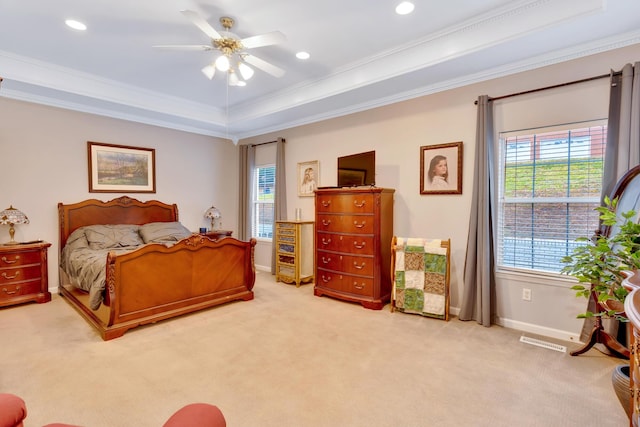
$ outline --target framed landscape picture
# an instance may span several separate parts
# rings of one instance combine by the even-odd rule
[[[88,164],[89,192],[98,193],[102,192],[135,193],[155,193],[155,149],[133,147],[93,142],[88,142]]]
[[[463,142],[454,142],[452,143],[440,144],[420,147],[420,194],[462,194]]]

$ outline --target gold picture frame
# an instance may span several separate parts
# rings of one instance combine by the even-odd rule
[[[155,149],[135,147],[94,142],[89,141],[87,145],[88,157],[88,180],[90,193],[156,193],[155,161]]]
[[[456,142],[434,145],[420,147],[420,194],[462,194],[463,147],[463,142]]]
[[[318,187],[320,180],[319,161],[315,160],[315,161],[302,162],[297,164],[297,180],[298,196],[303,197],[311,197],[315,195],[315,191]]]

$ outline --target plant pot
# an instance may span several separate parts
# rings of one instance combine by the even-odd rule
[[[630,367],[627,363],[622,365],[618,365],[613,371],[612,376],[612,384],[616,395],[619,401],[630,420],[632,414],[631,401],[630,378]]]

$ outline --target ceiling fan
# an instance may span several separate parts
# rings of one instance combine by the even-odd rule
[[[213,79],[216,70],[228,73],[228,85],[233,86],[244,86],[253,75],[254,71],[251,65],[275,77],[281,77],[286,71],[249,53],[245,50],[281,43],[286,40],[285,35],[278,31],[271,32],[241,39],[230,31],[234,23],[234,19],[227,17],[221,17],[220,22],[225,31],[218,32],[203,18],[195,12],[190,10],[182,10],[181,13],[207,35],[211,40],[210,45],[157,45],[156,48],[179,50],[216,51],[220,53],[212,63],[204,67],[202,71],[209,79]]]

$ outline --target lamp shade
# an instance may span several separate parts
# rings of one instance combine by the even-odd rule
[[[28,224],[29,220],[25,214],[21,211],[11,206],[0,213],[0,224],[7,225],[24,224]]]

